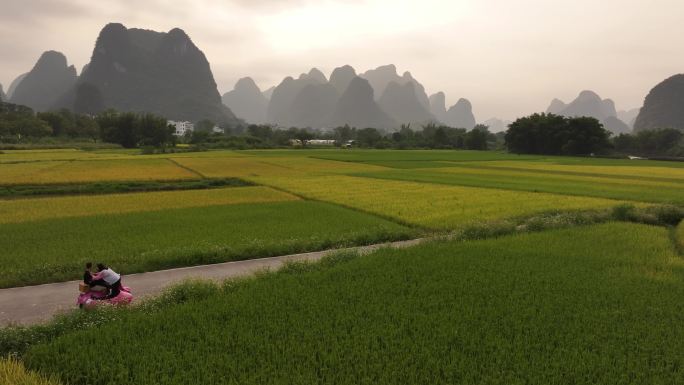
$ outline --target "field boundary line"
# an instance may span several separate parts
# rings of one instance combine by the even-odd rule
[[[617,202],[640,204],[661,205],[665,204],[678,205],[678,203],[668,202],[662,202],[630,200],[618,198],[596,196],[594,195],[585,195],[557,192],[551,192],[539,190],[514,189],[502,187],[476,186],[465,184],[450,183],[439,181],[425,181],[410,179],[400,179],[376,176],[369,173],[358,173],[354,174],[348,174],[347,176],[379,180],[387,180],[399,182],[403,182],[429,184],[444,186],[452,186],[465,188],[478,189],[498,190],[512,192],[525,192],[537,194],[546,194],[560,196],[578,197],[585,198],[609,200]]]
[[[212,264],[168,269],[127,275],[123,276],[123,284],[131,287],[137,300],[159,294],[166,288],[188,279],[207,279],[217,281],[252,275],[265,270],[277,270],[289,262],[302,261],[314,262],[332,254],[348,251],[354,251],[364,255],[382,248],[405,248],[417,245],[434,238],[417,238],[415,239],[351,247],[331,249],[311,252]],[[76,299],[79,280],[73,281],[0,289],[0,326],[39,324],[50,320],[53,316],[76,308]]]
[[[171,163],[180,168],[190,172],[198,176],[203,179],[208,179],[207,177],[198,171],[186,166],[181,164],[174,159],[169,157],[170,158],[163,158],[169,161]]]
[[[363,214],[372,216],[392,222],[409,228],[433,233],[442,231],[438,229],[433,229],[412,223],[393,217],[373,212],[355,207],[320,199],[312,198],[302,194],[294,192],[284,188],[272,185],[259,183],[252,181],[258,185],[271,188],[275,190],[295,196],[305,201],[309,201],[322,203],[337,206]]]

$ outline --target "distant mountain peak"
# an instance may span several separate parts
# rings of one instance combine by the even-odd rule
[[[449,108],[446,115],[446,121],[445,123],[452,127],[460,128],[471,129],[476,125],[476,120],[472,110],[472,105],[470,101],[464,98],[460,98],[457,103]]]
[[[29,72],[15,85],[13,82],[14,90],[11,86],[11,102],[28,106],[37,111],[45,111],[51,109],[58,99],[70,89],[76,83],[77,75],[77,71],[73,65],[69,66],[66,58],[62,53],[55,51],[46,51],[40,57],[30,72]]]
[[[664,80],[654,87],[645,98],[644,104],[639,113],[634,125],[634,130],[636,131],[659,128],[676,128],[684,131],[684,74],[678,74]]]
[[[402,84],[392,80],[387,86],[378,103],[383,110],[396,121],[400,123],[421,124],[434,120],[434,116],[430,112],[418,99],[415,90],[414,82],[410,81]]]
[[[268,100],[262,93],[257,85],[251,77],[244,77],[237,81],[233,90],[226,93],[222,96],[222,100],[223,104],[229,107],[237,117],[242,119],[249,123],[256,124],[261,124],[266,122],[266,112]]]
[[[582,90],[573,101],[567,104],[557,99],[554,99],[547,110],[548,113],[570,117],[586,116],[595,118],[603,124],[605,128],[615,133],[629,132],[629,126],[624,122],[617,118],[617,113],[614,101],[610,99],[602,99],[598,93],[590,90]]]
[[[317,81],[321,83],[327,83],[328,81],[324,74],[320,70],[316,68],[313,68],[309,71],[308,76],[309,78]]]
[[[173,120],[184,120],[197,121],[203,119],[210,119],[217,123],[233,123],[238,122],[231,110],[222,104],[210,66],[204,54],[183,30],[175,27],[168,32],[160,32],[135,28],[128,29],[121,23],[108,23],[101,31],[97,39],[88,68],[79,79],[79,87],[75,87],[70,96],[61,101],[62,106],[75,107],[75,101],[83,100],[83,95],[79,95],[80,91],[101,95],[102,106],[90,106],[89,109],[106,108],[113,108],[123,111],[143,111],[158,114]]]
[[[558,114],[562,112],[567,106],[564,102],[556,98],[554,98],[547,109],[546,112],[552,114]]]
[[[353,79],[357,76],[354,68],[349,65],[345,65],[334,69],[330,76],[330,83],[336,88],[337,92],[341,95],[345,92],[351,81]]]
[[[251,77],[243,77],[237,81],[234,87],[235,90],[245,90],[252,91],[261,92],[259,88],[255,82]]]

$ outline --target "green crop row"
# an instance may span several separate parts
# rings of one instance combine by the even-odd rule
[[[246,282],[228,283],[214,290],[201,287],[182,304],[120,313],[116,320],[66,334],[31,348],[23,358],[27,368],[56,376],[68,384],[237,384],[563,384],[675,384],[684,382],[684,304],[684,277],[682,258],[675,254],[666,229],[643,225],[614,223],[469,242],[434,242],[403,250],[384,249],[371,255],[320,265],[300,264]],[[107,347],[101,353],[92,349],[97,346]]]
[[[347,245],[364,244],[407,238],[414,232],[400,225],[362,213],[323,203],[299,201],[216,206],[124,214],[55,219],[22,223],[0,224],[0,288],[59,281],[78,278],[86,261],[104,262],[123,273],[129,273],[294,253]]]
[[[217,179],[182,180],[172,181],[141,181],[119,182],[102,182],[58,184],[20,185],[0,186],[0,198],[32,197],[41,196],[72,195],[89,195],[142,192],[210,189],[224,187],[240,187],[252,185],[252,184],[237,178],[219,178]]]

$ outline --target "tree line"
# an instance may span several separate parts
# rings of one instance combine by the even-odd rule
[[[0,102],[0,143],[30,143],[40,139],[49,138],[59,138],[67,140],[86,140],[94,142],[100,141],[110,143],[118,144],[126,148],[149,146],[164,148],[175,144],[174,127],[169,126],[166,118],[148,113],[121,112],[114,110],[107,110],[94,116],[74,113],[66,108],[61,110],[35,113],[30,107]]]
[[[419,148],[432,149],[507,150],[514,153],[552,155],[633,155],[651,157],[684,157],[684,134],[681,130],[666,128],[612,136],[597,119],[589,117],[570,117],[541,113],[520,118],[511,124],[505,133],[490,134],[487,126],[479,125],[470,130],[431,123],[415,128],[404,124],[396,132],[385,132],[372,127],[358,128],[346,125],[329,130],[317,130],[298,128],[280,128],[269,125],[252,125],[224,126],[217,132],[214,123],[208,120],[197,122],[194,129],[181,138],[174,136],[175,128],[169,125],[166,118],[148,113],[138,113],[107,110],[96,115],[76,114],[67,109],[35,113],[30,107],[0,102],[0,143],[27,143],[46,138],[59,138],[63,140],[84,140],[117,144],[125,148],[150,147],[164,150],[179,143],[185,143],[201,148],[231,148],[235,149],[289,147],[295,144],[306,148],[313,139],[331,140],[338,146],[405,149]]]
[[[567,117],[551,114],[541,113],[521,118],[512,123],[505,134],[505,145],[508,150],[515,153],[553,155],[623,155],[675,157],[684,157],[684,134],[681,130],[670,128],[640,131],[635,133],[629,134],[624,133],[614,137],[597,119],[589,117]]]
[[[422,126],[415,130],[409,125],[402,125],[400,130],[393,132],[385,132],[372,127],[358,128],[347,125],[334,128],[330,130],[317,130],[292,127],[286,129],[274,127],[270,125],[251,125],[225,128],[223,133],[213,133],[205,129],[196,129],[182,140],[188,143],[216,147],[241,148],[264,148],[290,146],[294,145],[308,147],[311,140],[317,139],[334,141],[337,147],[348,145],[354,147],[387,149],[385,148],[406,149],[413,148],[446,149],[461,149],[482,150],[493,149],[501,146],[503,142],[503,136],[490,133],[486,126],[480,125],[471,130],[456,128],[431,123]]]

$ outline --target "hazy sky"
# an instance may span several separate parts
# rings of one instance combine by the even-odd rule
[[[263,90],[277,84],[287,75],[295,76],[316,66],[327,74],[338,65],[349,64],[360,71],[391,63],[396,64],[400,72],[408,70],[425,85],[428,93],[445,91],[449,105],[464,97],[472,100],[477,120],[483,121],[491,117],[510,118],[545,109],[552,98],[558,97],[568,102],[584,89],[591,89],[616,101],[618,109],[640,107],[646,94],[655,84],[674,74],[684,72],[684,0],[461,0],[340,0],[334,1],[316,0],[0,0],[0,82],[6,90],[16,76],[29,70],[43,51],[51,49],[63,52],[78,69],[88,62],[98,32],[107,22],[122,22],[125,26],[166,31],[176,26],[184,29],[208,58],[221,93],[231,90],[238,77],[252,76]]]

